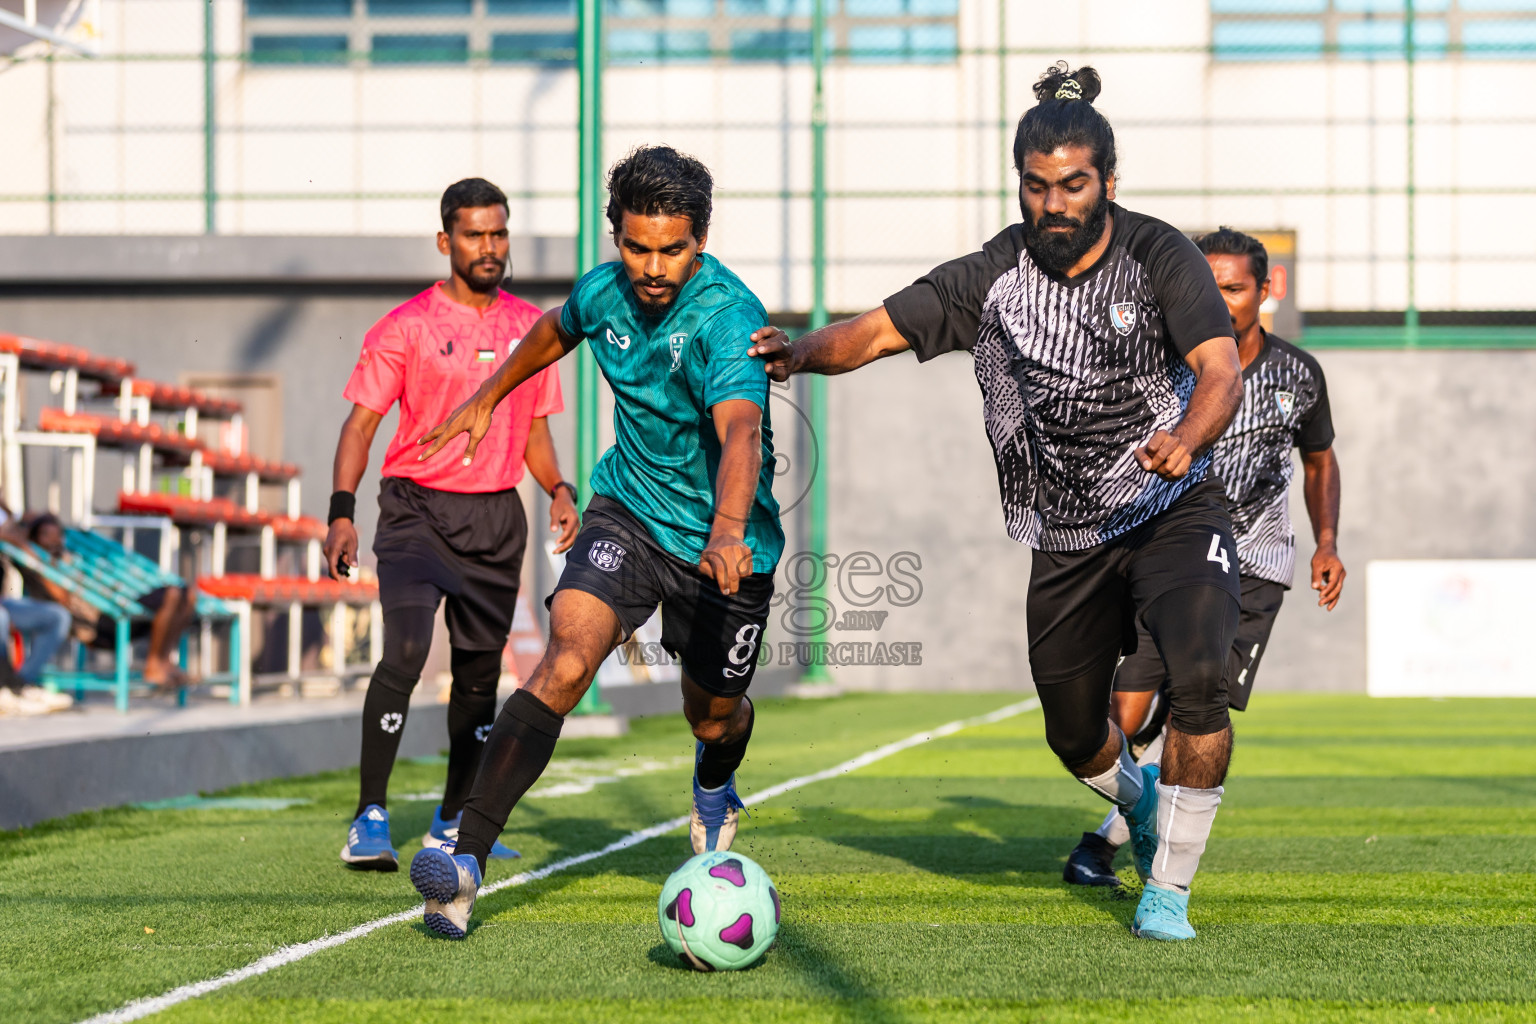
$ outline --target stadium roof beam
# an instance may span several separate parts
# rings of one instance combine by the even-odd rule
[[[37,23],[34,18],[30,20],[0,7],[0,26],[7,27],[58,46],[69,49],[86,56],[94,56],[94,52],[80,43],[57,33],[52,30]]]

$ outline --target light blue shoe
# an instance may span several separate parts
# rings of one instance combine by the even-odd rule
[[[1196,933],[1187,919],[1188,894],[1149,883],[1145,887],[1133,920],[1132,931],[1136,937],[1165,941],[1181,941],[1196,938]]]
[[[481,882],[481,873],[475,858],[469,855],[453,855],[436,848],[423,848],[414,857],[409,871],[412,884],[424,899],[424,923],[432,931],[449,938],[460,939],[465,936]]]
[[[1158,794],[1156,789],[1161,770],[1157,765],[1142,766],[1143,793],[1139,801],[1124,814],[1129,828],[1136,870],[1144,884],[1150,877],[1158,846],[1157,823]]]
[[[392,847],[389,825],[389,816],[386,809],[376,804],[369,804],[351,824],[347,841],[340,854],[341,860],[354,869],[393,872],[398,870],[398,852]]]
[[[451,853],[455,848],[462,812],[452,819],[441,818],[442,806],[438,804],[434,810],[432,824],[428,832],[421,840],[422,847],[436,849]],[[520,853],[506,846],[497,840],[493,845],[489,855],[490,859],[503,860],[520,858]]]
[[[729,850],[738,829],[739,813],[745,806],[736,792],[734,775],[720,788],[711,791],[701,788],[696,769],[693,781],[693,801],[690,816],[690,843],[695,854]],[[700,741],[696,748],[696,764],[704,746]]]

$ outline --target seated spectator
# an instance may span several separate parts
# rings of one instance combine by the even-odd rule
[[[53,659],[69,635],[72,618],[67,611],[51,601],[24,598],[0,598],[0,715],[28,715],[48,713],[70,707],[74,702],[69,696],[43,689],[40,685],[42,672]],[[26,545],[29,538],[8,509],[0,503],[0,538],[16,544]],[[10,638],[13,627],[21,635],[26,649],[25,659],[19,667],[13,666],[10,657]]]
[[[130,637],[135,640],[148,637],[148,650],[142,677],[145,683],[161,688],[174,689],[188,684],[187,676],[174,662],[175,652],[181,636],[195,616],[195,602],[186,587],[158,587],[135,597],[136,601],[154,614],[150,623],[132,623]],[[95,630],[96,615],[63,586],[38,578],[28,582],[39,586],[50,598],[74,612],[76,620],[87,627],[91,636],[87,641],[99,649],[114,650],[116,638]],[[31,542],[55,559],[68,560],[62,524],[56,516],[47,513],[31,522],[29,533]]]

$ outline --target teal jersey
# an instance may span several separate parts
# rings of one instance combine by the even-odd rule
[[[565,303],[560,322],[563,333],[586,341],[614,394],[614,445],[602,456],[592,474],[591,489],[620,503],[645,524],[663,550],[696,564],[709,540],[714,512],[714,485],[722,450],[709,410],[720,401],[750,399],[762,408],[762,467],[744,538],[753,553],[753,572],[773,572],[785,542],[772,489],[774,466],[767,377],[762,362],[748,355],[751,334],[769,321],[758,299],[735,275],[707,253],[700,255],[701,266],[681,289],[661,320],[643,313],[621,263],[604,264],[582,277]]]

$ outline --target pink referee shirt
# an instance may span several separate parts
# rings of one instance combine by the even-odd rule
[[[532,420],[564,410],[557,367],[550,366],[514,390],[495,410],[491,426],[469,468],[461,463],[468,436],[460,436],[427,462],[417,462],[419,438],[442,421],[492,374],[542,313],[538,308],[501,290],[493,304],[483,310],[453,302],[436,284],[385,315],[367,332],[359,359],[343,394],[350,401],[384,416],[397,400],[400,405],[400,425],[386,452],[381,475],[407,478],[432,489],[461,493],[495,492],[517,486],[524,474],[524,458]]]

